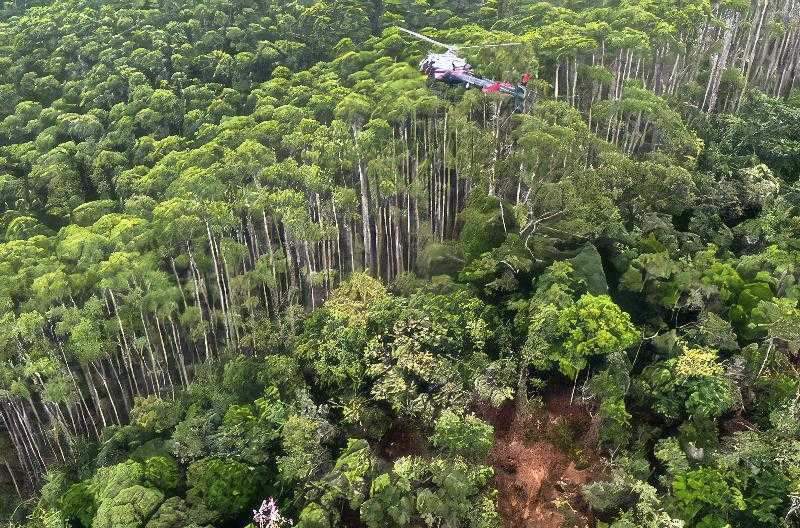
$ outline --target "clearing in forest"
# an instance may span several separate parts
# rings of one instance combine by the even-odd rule
[[[495,469],[494,483],[499,492],[500,511],[505,528],[561,528],[568,520],[567,526],[582,527],[594,526],[594,520],[580,497],[580,486],[592,480],[595,470],[596,457],[593,450],[596,429],[586,409],[577,403],[570,404],[571,387],[559,385],[550,387],[543,393],[543,406],[526,416],[518,414],[513,403],[509,402],[497,411],[489,411],[483,416],[495,426],[495,441],[486,462]]]

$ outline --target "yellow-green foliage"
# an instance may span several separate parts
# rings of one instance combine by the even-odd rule
[[[701,378],[706,377],[713,377],[722,374],[724,368],[717,362],[717,353],[711,349],[693,348],[687,348],[677,358],[675,366],[675,371],[678,377],[684,381],[690,378],[695,377]]]
[[[351,325],[363,324],[368,308],[374,303],[386,298],[388,294],[384,284],[364,273],[355,273],[331,293],[324,306],[337,318]]]
[[[592,356],[605,356],[631,348],[640,338],[640,334],[632,323],[629,314],[623,311],[606,295],[583,294],[577,301],[566,300],[564,306],[534,304],[528,335],[524,350],[532,359],[535,367],[545,370],[557,365],[559,372],[573,379],[587,364],[588,358]]]

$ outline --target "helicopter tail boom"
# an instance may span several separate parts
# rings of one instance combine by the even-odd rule
[[[448,75],[448,80],[461,82],[467,85],[467,87],[474,86],[479,88],[485,93],[500,93],[513,96],[514,112],[525,112],[525,100],[527,93],[527,74],[523,77],[521,82],[517,86],[507,82],[495,81],[479,77],[466,73],[455,72]]]
[[[482,91],[489,93],[496,92],[510,94],[514,94],[516,90],[514,86],[511,83],[496,81],[479,77],[466,73],[453,72],[448,75],[451,79],[459,81],[468,85],[478,87],[482,89]]]

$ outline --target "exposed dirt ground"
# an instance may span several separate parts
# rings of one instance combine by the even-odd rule
[[[577,404],[570,405],[571,387],[553,386],[544,391],[544,406],[525,417],[517,415],[513,403],[508,403],[499,410],[482,412],[483,417],[495,425],[495,442],[486,462],[495,468],[494,483],[500,494],[500,508],[504,528],[535,528],[590,527],[596,524],[580,498],[579,486],[592,480],[594,456],[593,450],[595,430],[585,409]]]
[[[499,506],[504,528],[590,528],[595,526],[595,521],[580,497],[579,489],[582,484],[592,481],[595,474],[597,458],[595,452],[597,424],[593,423],[586,409],[577,402],[570,404],[572,386],[553,384],[544,389],[542,406],[531,405],[531,411],[523,415],[519,415],[513,402],[508,402],[499,409],[485,408],[474,409],[480,417],[493,424],[495,431],[494,445],[485,462],[495,469],[494,485],[499,492]],[[406,455],[426,456],[429,447],[426,435],[410,423],[399,420],[393,423],[382,440],[376,447],[379,454],[384,460],[393,460]],[[360,528],[364,526],[357,513],[349,510],[343,513],[343,524],[349,528]]]

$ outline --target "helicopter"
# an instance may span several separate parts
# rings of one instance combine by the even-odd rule
[[[441,43],[429,37],[399,26],[398,29],[418,39],[446,49],[444,53],[431,52],[419,63],[419,70],[433,80],[440,81],[450,85],[463,85],[468,89],[474,87],[479,88],[485,93],[501,93],[513,96],[515,112],[523,112],[529,77],[528,73],[523,74],[519,83],[515,85],[507,82],[491,80],[476,75],[471,66],[463,57],[458,56],[458,51],[465,49],[521,45],[518,43],[508,43],[468,46],[461,46]]]

